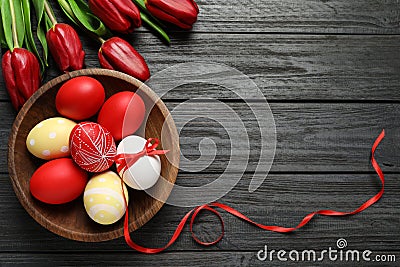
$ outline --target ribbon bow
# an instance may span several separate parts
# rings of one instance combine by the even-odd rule
[[[159,139],[157,138],[148,138],[143,149],[137,153],[127,153],[117,154],[114,159],[114,160],[117,165],[117,170],[121,175],[121,176],[142,157],[145,156],[150,156],[166,154],[170,150],[156,150],[159,144]]]

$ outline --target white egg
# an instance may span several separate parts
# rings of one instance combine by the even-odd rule
[[[140,190],[144,190],[150,188],[155,185],[159,178],[161,170],[161,162],[159,156],[155,155],[156,156],[144,156],[140,158],[131,166],[123,173],[121,171],[119,174],[123,179],[126,184],[130,187],[134,189]],[[133,154],[142,151],[146,143],[146,139],[142,138],[143,137],[132,135],[134,136],[129,136],[123,139],[118,146],[117,150],[117,154]],[[117,168],[119,166],[117,163]]]

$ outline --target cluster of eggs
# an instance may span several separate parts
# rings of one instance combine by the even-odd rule
[[[132,92],[126,91],[114,94],[106,100],[105,91],[101,83],[93,78],[84,76],[71,79],[62,85],[56,96],[56,107],[61,116],[49,118],[40,122],[33,127],[27,136],[26,145],[29,152],[36,157],[47,161],[35,171],[30,180],[30,191],[35,198],[47,204],[62,204],[75,200],[83,194],[84,207],[89,217],[98,223],[105,225],[114,223],[120,219],[125,213],[128,201],[128,191],[126,185],[137,190],[144,190],[154,186],[160,176],[161,162],[159,156],[143,156],[125,171],[118,174],[110,170],[118,153],[137,153],[143,150],[146,143],[145,139],[134,134],[142,125],[145,115],[145,105],[140,96]],[[97,114],[97,122],[87,121]]]

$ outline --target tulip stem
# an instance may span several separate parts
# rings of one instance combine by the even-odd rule
[[[45,10],[53,25],[54,28],[54,25],[58,23],[55,17],[54,16],[50,6],[49,5],[47,1],[48,0],[44,0],[44,6]]]
[[[104,39],[99,36],[97,36],[97,38],[99,41],[99,43],[100,41],[102,45],[105,41]]]
[[[17,25],[15,12],[14,5],[12,0],[9,0],[10,10],[12,22],[12,28],[13,42],[14,48],[19,48],[18,40],[18,36],[16,26]]]

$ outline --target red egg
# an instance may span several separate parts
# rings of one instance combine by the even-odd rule
[[[110,131],[116,141],[120,141],[123,138],[136,132],[139,128],[143,122],[145,114],[145,105],[141,97],[137,94],[128,91],[124,91],[113,95],[105,102],[100,111],[98,117],[98,123]]]
[[[85,120],[95,115],[99,110],[103,104],[105,99],[105,90],[100,82],[93,78],[85,76],[81,76],[69,80],[61,86],[56,96],[56,108],[59,113],[64,116],[74,120]]]
[[[87,181],[88,176],[86,172],[77,166],[72,159],[66,158],[51,160],[37,169],[31,178],[30,183],[30,189],[31,193],[36,199],[49,204],[61,204],[69,202],[80,196],[84,191]]]
[[[102,172],[110,168],[114,161],[116,154],[116,146],[113,138],[109,131],[97,123],[91,122],[82,122],[74,127],[70,135],[70,147],[71,155],[76,164],[78,164],[81,168],[90,172]]]

